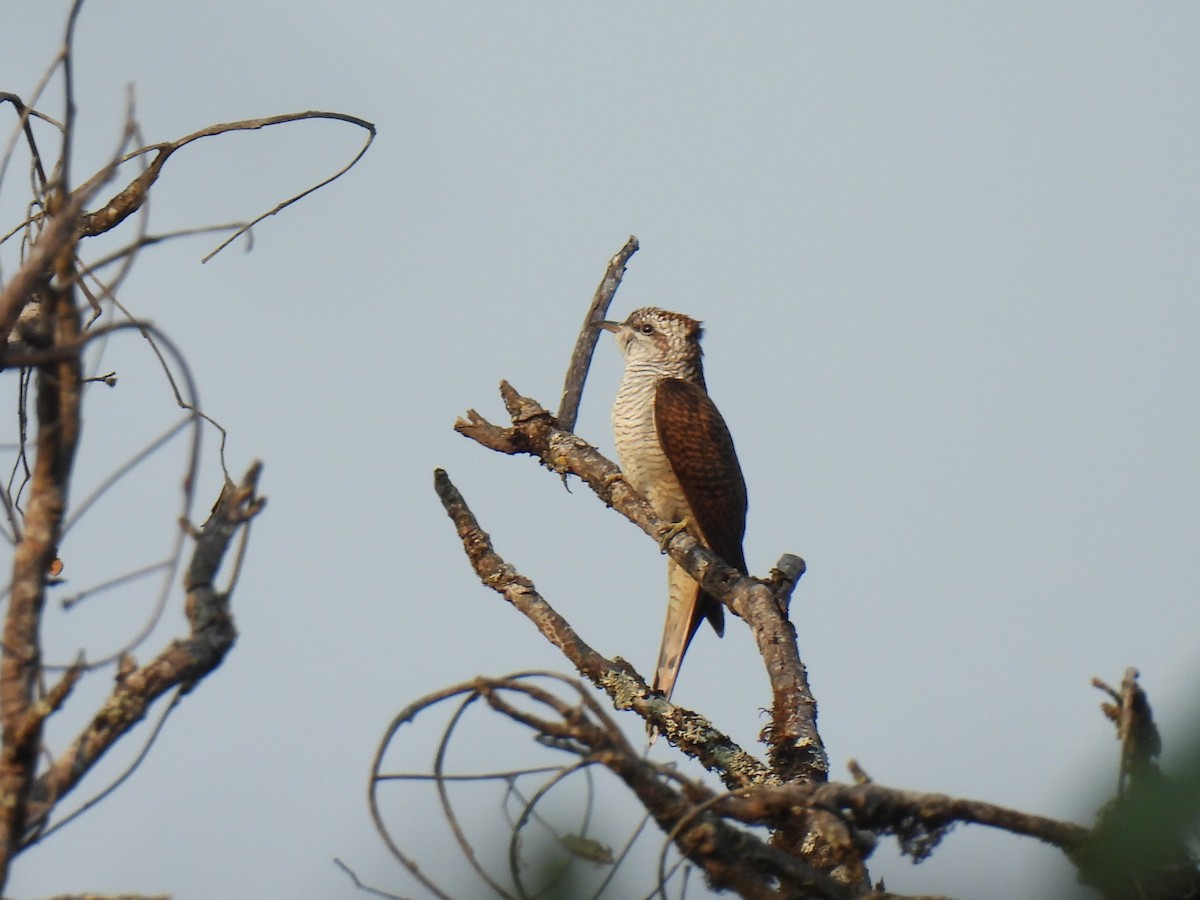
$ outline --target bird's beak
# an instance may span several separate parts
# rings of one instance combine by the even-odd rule
[[[621,323],[607,320],[597,320],[592,323],[594,326],[610,332],[617,333],[621,328]]]

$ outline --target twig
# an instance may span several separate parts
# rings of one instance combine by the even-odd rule
[[[636,237],[631,235],[621,249],[610,259],[604,276],[596,289],[570,359],[557,418],[561,428],[570,432],[574,429],[582,393],[590,365],[600,333],[594,323],[604,318],[620,284],[629,260],[639,247]]]
[[[66,341],[44,349],[9,354],[9,361],[24,366],[73,361],[77,364],[86,345],[117,332],[135,330],[149,342],[160,363],[176,401],[189,415],[150,443],[121,467],[84,500],[73,515],[64,522],[61,531],[65,534],[103,493],[184,429],[190,430],[186,466],[181,483],[182,487],[179,516],[182,521],[190,518],[200,460],[201,420],[209,422],[224,436],[224,428],[200,409],[197,386],[189,366],[174,342],[152,324],[134,319],[95,327]],[[165,609],[177,562],[181,559],[186,535],[181,529],[176,535],[169,556],[171,562],[164,572],[164,578],[153,611],[141,628],[118,650],[103,658],[91,660],[91,667],[109,664],[123,653],[132,652],[150,635]],[[173,375],[167,362],[168,355],[178,368],[179,376]],[[224,471],[224,458],[222,453],[221,462]]]
[[[66,815],[59,818],[51,825],[47,825],[50,814],[60,798],[50,792],[51,788],[48,780],[44,776],[34,783],[31,799],[31,809],[26,833],[22,841],[22,848],[41,841],[70,824],[116,791],[140,766],[156,742],[170,715],[177,707],[182,697],[182,692],[176,690],[168,704],[154,724],[150,734],[131,762],[100,791]]]
[[[351,880],[355,887],[362,891],[378,897],[385,898],[385,900],[408,900],[406,898],[369,886],[362,882],[353,870],[338,858],[334,858],[333,863],[347,875]]]
[[[44,284],[51,266],[69,247],[73,247],[76,237],[75,228],[77,219],[89,195],[81,191],[72,196],[57,215],[52,216],[22,264],[0,293],[0,349],[6,346],[11,332],[20,314],[30,300]]]
[[[30,122],[30,118],[37,118],[58,125],[52,119],[26,105],[18,95],[8,92],[0,92],[0,103],[10,102],[18,113],[18,131],[24,133],[30,153],[34,173],[37,179],[37,190],[44,193],[47,183],[47,178]],[[18,136],[14,134],[0,161],[0,183],[3,183],[5,172]]]
[[[355,125],[369,132],[367,140],[357,154],[344,166],[328,177],[261,214],[242,226],[202,259],[206,262],[255,225],[334,181],[351,169],[368,150],[376,134],[374,124],[362,118],[343,113],[319,110],[309,110],[300,112],[215,124],[198,130],[175,140],[142,147],[127,154],[119,162],[124,163],[143,155],[154,154],[150,163],[138,176],[101,208],[85,216],[80,231],[84,237],[109,231],[142,206],[149,190],[157,180],[167,160],[177,151],[193,142],[206,138],[238,131],[255,130],[282,124],[315,119],[327,119]]]

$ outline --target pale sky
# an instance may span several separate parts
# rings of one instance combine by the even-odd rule
[[[206,411],[226,426],[231,470],[262,458],[268,507],[256,526],[234,606],[241,637],[224,665],[182,703],[138,772],[113,797],[18,860],[6,894],[24,899],[71,891],[170,893],[177,898],[359,898],[334,856],[381,890],[424,897],[375,836],[364,799],[369,762],[392,715],[421,695],[468,678],[567,665],[519,614],[475,580],[432,490],[432,469],[446,467],[503,553],[596,649],[650,671],[661,629],[666,567],[653,542],[576,484],[572,494],[529,459],[496,456],[451,431],[468,406],[499,422],[501,377],[553,408],[580,320],[608,259],[631,233],[641,241],[611,315],[654,304],[704,319],[708,387],[732,429],[750,491],[747,562],[761,576],[786,551],[808,561],[792,607],[835,779],[852,756],[881,784],[969,796],[1086,824],[1115,781],[1117,746],[1089,680],[1139,667],[1171,760],[1195,734],[1200,622],[1200,408],[1200,253],[1200,7],[1190,4],[460,4],[90,0],[78,24],[79,177],[101,165],[116,145],[130,84],[146,141],[171,139],[215,122],[308,109],[336,109],[377,123],[377,143],[350,175],[256,228],[253,252],[236,247],[201,265],[215,241],[201,237],[148,251],[121,291],[122,302],[172,335],[191,363]],[[358,150],[361,132],[320,122],[198,145],[172,161],[152,201],[152,231],[250,217],[335,170]],[[870,865],[891,890],[975,898],[1063,897],[1073,873],[1055,849],[962,826],[916,869],[885,842]],[[70,592],[151,559],[173,538],[181,447],[174,448],[92,510],[63,546]],[[126,336],[104,351],[119,387],[89,393],[77,499],[176,416],[145,346]],[[733,620],[724,641],[698,636],[675,693],[754,753],[770,692],[746,628]],[[0,88],[29,97],[58,45],[67,4],[8,1],[0,43]],[[130,588],[52,617],[60,658],[108,651],[143,622],[150,589]],[[485,896],[436,832],[440,813],[428,793],[394,803],[398,835],[461,896]],[[609,409],[620,374],[619,354],[607,337],[598,350],[577,430],[611,456]],[[468,772],[543,755],[498,723],[479,720],[457,759]],[[596,838],[618,846],[628,824],[608,782]],[[5,231],[23,210],[26,171],[17,165],[0,190]],[[216,495],[216,433],[208,432],[199,519]],[[496,799],[463,797],[475,825],[504,824]],[[137,655],[147,660],[180,626],[176,610]],[[82,717],[107,687],[104,676],[67,711]],[[650,891],[644,869],[628,872],[618,897]],[[86,800],[122,767],[119,759],[83,786]],[[653,756],[698,771],[662,745]],[[61,92],[53,86],[42,106],[58,114]]]

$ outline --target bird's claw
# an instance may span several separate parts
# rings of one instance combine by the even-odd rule
[[[690,518],[685,517],[679,521],[665,526],[659,536],[659,541],[660,551],[665,554],[668,546],[672,539],[682,532],[688,529],[691,523]]]

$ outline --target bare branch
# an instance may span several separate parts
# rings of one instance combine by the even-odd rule
[[[147,458],[184,430],[189,432],[187,458],[182,480],[183,493],[179,511],[179,519],[190,518],[197,474],[200,463],[200,420],[206,421],[215,427],[222,436],[221,466],[224,472],[224,428],[200,409],[197,387],[189,366],[174,342],[150,323],[131,318],[127,321],[111,323],[92,328],[69,342],[31,351],[9,352],[9,363],[25,366],[40,366],[63,361],[78,361],[87,345],[115,333],[130,330],[137,331],[150,345],[159,362],[177,403],[188,415],[148,444],[106,479],[78,505],[62,527],[64,536],[87,512],[96,500],[127,474],[134,471]],[[105,657],[90,660],[90,668],[108,665],[122,654],[132,652],[149,636],[165,609],[176,565],[182,556],[185,533],[178,531],[166,564],[162,566],[164,579],[153,611],[141,628],[122,647]],[[168,356],[178,370],[178,377],[170,368]],[[111,299],[125,312],[118,301]]]
[[[0,103],[10,102],[18,112],[20,130],[25,136],[30,153],[34,171],[37,177],[39,191],[46,191],[47,178],[30,122],[30,118],[38,118],[56,124],[46,116],[26,105],[18,95],[8,92],[0,92]],[[2,183],[5,169],[11,156],[11,149],[17,138],[14,134],[14,141],[6,151],[0,169],[0,183]]]
[[[79,192],[65,203],[60,213],[51,217],[21,266],[0,292],[0,348],[5,347],[20,314],[33,297],[45,294],[52,266],[65,250],[73,247],[76,237],[75,226],[81,210],[88,197],[87,193]]]
[[[44,719],[48,711],[32,705],[41,672],[40,628],[48,574],[52,570],[63,525],[72,468],[79,439],[82,372],[77,357],[38,367],[36,405],[38,427],[34,466],[23,537],[15,549],[12,586],[0,653],[0,719],[4,743],[0,756],[0,795],[7,801],[0,805],[0,885],[6,881],[8,869],[23,832]],[[73,257],[72,233],[54,217],[39,243],[54,232],[56,252],[46,257],[38,277],[44,285],[43,313],[55,344],[70,344],[78,339],[80,322],[72,285],[62,277],[70,274]],[[52,287],[48,279],[50,265],[64,286]],[[65,215],[72,226],[75,214],[68,203]],[[6,288],[0,314],[7,313],[8,293]],[[13,307],[22,307],[24,298],[14,298]]]
[[[216,124],[198,130],[175,140],[142,147],[123,157],[119,162],[124,163],[143,155],[154,154],[149,166],[101,208],[83,217],[80,236],[89,236],[106,232],[114,228],[142,206],[149,190],[157,180],[167,160],[177,151],[191,143],[206,138],[238,131],[255,130],[282,124],[315,119],[328,119],[355,125],[367,131],[369,136],[360,151],[344,166],[332,175],[279,204],[243,225],[202,260],[206,262],[239,236],[267,217],[271,216],[336,180],[352,168],[367,151],[376,134],[374,124],[356,116],[332,111],[310,110],[294,113]],[[95,187],[89,181],[80,190]]]
[[[561,428],[570,431],[574,430],[583,389],[600,332],[595,326],[596,321],[604,318],[620,284],[629,260],[639,247],[636,237],[631,235],[621,249],[610,259],[604,276],[596,289],[574,348],[568,368],[557,418]]]
[[[134,774],[148,755],[171,714],[177,707],[183,695],[181,690],[177,690],[154,724],[149,737],[135,756],[118,776],[109,782],[105,787],[67,814],[57,818],[50,824],[49,819],[60,798],[49,793],[51,788],[44,776],[35,782],[31,795],[27,831],[22,842],[23,847],[39,842],[65,827],[110,796]],[[137,668],[136,662],[130,657],[126,657],[118,668],[116,680],[121,681]]]
[[[746,823],[765,823],[796,815],[798,808],[816,808],[838,811],[849,816],[854,826],[879,833],[894,833],[899,837],[904,848],[919,861],[927,856],[947,829],[956,822],[979,824],[1038,839],[1057,847],[1074,859],[1089,836],[1089,831],[1081,826],[978,801],[951,797],[947,795],[895,789],[872,783],[850,785],[837,783],[813,784],[763,785],[728,796],[713,808]]]
[[[131,670],[118,680],[105,704],[66,751],[59,756],[38,781],[43,797],[63,798],[107,751],[145,716],[152,703],[172,689],[185,691],[221,664],[237,637],[230,609],[230,595],[216,587],[216,577],[222,561],[233,540],[262,509],[266,500],[256,493],[262,464],[254,463],[238,486],[227,482],[208,520],[195,535],[195,548],[183,583],[187,594],[185,608],[192,631],[188,638],[174,641],[147,665]]]
[[[348,876],[355,887],[359,890],[377,897],[386,898],[386,900],[406,900],[406,898],[370,886],[361,881],[357,874],[339,858],[334,858],[333,863]]]
[[[460,494],[443,470],[435,471],[435,490],[454,523],[468,557],[483,584],[498,592],[536,625],[540,632],[563,653],[581,674],[611,697],[616,709],[631,709],[662,728],[670,740],[717,774],[731,789],[773,779],[769,770],[698,714],[671,704],[650,692],[645,682],[629,663],[619,658],[609,660],[592,648],[577,635],[568,622],[541,597],[531,581],[506,562],[493,549],[490,538],[481,528]]]

